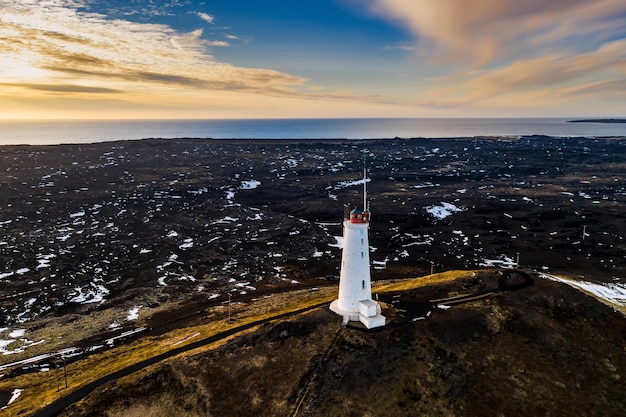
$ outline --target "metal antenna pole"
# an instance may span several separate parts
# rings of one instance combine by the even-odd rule
[[[367,181],[367,177],[366,168],[364,167],[364,191],[363,210],[365,212],[367,212],[367,186],[366,188]]]

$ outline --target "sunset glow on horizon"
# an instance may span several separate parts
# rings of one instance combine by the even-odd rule
[[[180,0],[155,3],[147,0],[128,1],[52,0],[0,0],[0,84],[0,119],[114,119],[384,117],[539,117],[596,116],[619,117],[626,113],[626,3],[620,0],[491,0],[476,2],[457,0],[329,0],[313,2],[233,0],[228,2]]]

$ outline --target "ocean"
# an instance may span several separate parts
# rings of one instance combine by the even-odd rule
[[[626,136],[626,124],[578,123],[568,123],[569,118],[419,118],[415,119],[260,119],[196,120],[80,120],[0,121],[0,145],[18,144],[47,145],[74,143],[84,143],[151,138],[209,138],[220,139],[241,138],[264,139],[371,139],[401,137],[406,138],[428,137],[432,138],[490,136],[546,135],[562,137],[583,136],[593,137]]]

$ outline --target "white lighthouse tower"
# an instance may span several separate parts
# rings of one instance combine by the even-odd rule
[[[345,214],[343,224],[343,244],[338,299],[331,303],[330,309],[339,315],[343,316],[345,321],[361,321],[368,329],[385,326],[385,318],[381,313],[381,309],[377,302],[373,301],[371,297],[371,285],[368,235],[370,213],[367,204],[366,173],[364,170],[364,195],[363,210],[355,209]]]

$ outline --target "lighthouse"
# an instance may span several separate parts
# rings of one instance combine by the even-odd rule
[[[356,208],[344,214],[343,227],[343,245],[338,298],[330,304],[330,309],[337,314],[343,316],[344,321],[360,321],[368,329],[385,326],[385,318],[381,313],[381,309],[378,303],[371,299],[371,285],[368,234],[370,215],[367,203],[367,177],[364,169],[364,188],[363,211]]]

